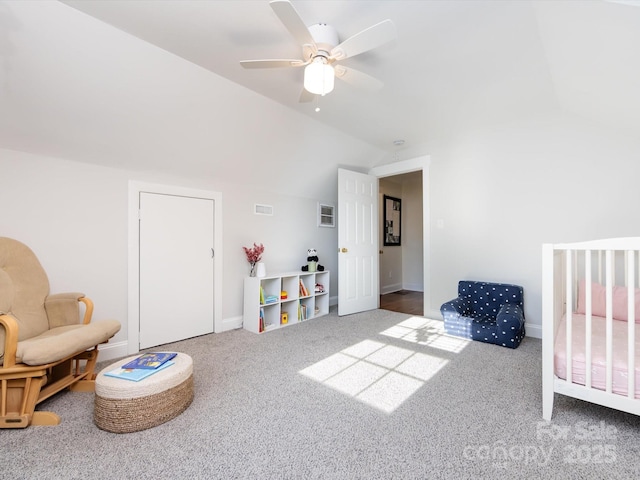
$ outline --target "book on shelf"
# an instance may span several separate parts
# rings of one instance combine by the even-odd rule
[[[300,279],[299,284],[300,296],[303,297],[309,296],[308,290],[306,288],[302,279]]]
[[[260,333],[264,331],[264,309],[262,308],[260,308],[259,321],[259,331]]]
[[[300,320],[307,320],[307,305],[303,304],[301,304],[300,307]]]
[[[122,366],[123,369],[150,369],[152,370],[157,369],[170,360],[174,358],[177,354],[176,352],[151,352],[149,353],[145,353]]]
[[[260,304],[264,304],[265,302],[264,288],[263,288],[261,284],[259,289],[260,293]]]
[[[125,380],[137,382],[142,380],[175,364],[173,361],[167,361],[157,368],[153,369],[135,368],[137,369],[128,369],[121,367],[105,372],[104,375]]]

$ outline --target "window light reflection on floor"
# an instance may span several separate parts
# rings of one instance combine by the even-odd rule
[[[447,363],[446,359],[372,340],[365,340],[343,350],[300,371],[301,374],[389,414],[394,411]]]
[[[409,342],[427,346],[455,353],[459,353],[469,344],[470,340],[449,336],[443,330],[443,321],[414,316],[389,328],[381,333],[383,335],[404,340]]]

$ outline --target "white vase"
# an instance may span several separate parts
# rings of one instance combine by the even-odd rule
[[[266,276],[266,271],[265,264],[261,262],[260,261],[257,265],[257,269],[256,276],[261,278]]]

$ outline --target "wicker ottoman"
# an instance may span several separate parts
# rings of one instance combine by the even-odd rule
[[[144,430],[161,424],[174,418],[184,411],[191,404],[194,395],[193,382],[193,369],[191,357],[181,352],[173,360],[175,364],[138,382],[120,379],[104,375],[104,372],[115,369],[136,358],[138,355],[121,360],[103,369],[96,377],[95,388],[94,420],[97,426],[104,430],[117,433],[127,433]]]

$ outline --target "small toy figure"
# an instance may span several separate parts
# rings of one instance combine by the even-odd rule
[[[318,264],[319,260],[317,254],[316,248],[310,248],[307,252],[307,265],[302,266],[302,271],[314,272],[317,271],[324,271],[324,266]]]

